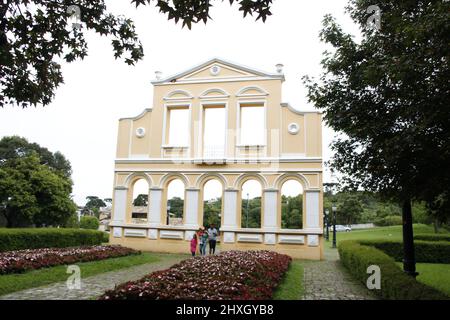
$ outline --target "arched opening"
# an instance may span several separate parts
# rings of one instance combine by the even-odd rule
[[[300,182],[296,180],[291,179],[284,182],[281,189],[281,229],[303,229],[303,188]]]
[[[167,190],[167,205],[166,207],[167,211],[166,216],[166,225],[177,226],[183,225],[184,209],[184,204],[185,186],[182,180],[178,179],[174,179],[168,183]]]
[[[261,221],[262,189],[261,184],[256,180],[248,180],[241,186],[241,228],[261,228]]]
[[[215,179],[211,179],[204,184],[203,189],[203,226],[206,228],[213,224],[215,225],[216,229],[219,229],[221,225],[222,199],[223,190],[222,185],[219,181]]]
[[[141,178],[135,181],[133,185],[132,199],[131,208],[131,222],[135,224],[143,224],[147,223],[148,216],[149,200],[148,194],[149,190],[149,184],[145,179]]]

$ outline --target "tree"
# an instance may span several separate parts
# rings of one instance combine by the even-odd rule
[[[403,219],[404,269],[409,275],[416,275],[412,229],[411,199],[423,200],[430,203],[447,189],[450,181],[450,117],[448,80],[450,76],[448,36],[450,32],[448,21],[449,2],[433,0],[408,1],[382,0],[377,2],[381,12],[381,29],[368,22],[377,21],[376,11],[374,17],[372,2],[368,0],[352,0],[346,9],[355,23],[360,26],[362,38],[360,43],[355,42],[351,36],[345,33],[331,16],[326,16],[320,38],[334,48],[333,52],[327,52],[322,62],[324,72],[317,83],[305,76],[309,99],[319,109],[323,111],[326,124],[346,136],[333,141],[332,148],[335,152],[331,166],[343,174],[343,183],[353,189],[361,188],[378,192],[401,202]]]
[[[361,203],[356,196],[347,196],[342,203],[338,205],[338,213],[339,217],[343,220],[344,224],[349,225],[350,225],[358,221],[363,211],[363,208]]]
[[[0,167],[0,214],[2,214],[7,222],[7,227],[26,227],[31,225],[42,226],[57,226],[64,225],[69,218],[75,214],[76,206],[70,196],[72,185],[71,180],[63,177],[47,166],[40,163],[40,158],[36,152],[32,152],[31,154],[1,162]]]
[[[221,224],[221,208],[222,200],[220,197],[216,199],[208,200],[204,201],[203,226],[207,227],[213,224],[217,227],[215,228],[220,228]]]
[[[99,222],[98,218],[90,216],[82,216],[80,220],[80,228],[84,229],[88,229],[97,230],[99,227]]]
[[[58,150],[54,153],[36,143],[31,143],[25,138],[17,136],[5,136],[0,141],[0,164],[10,160],[17,159],[30,155],[34,152],[38,154],[40,164],[45,165],[64,177],[70,179],[72,172],[70,163]]]
[[[184,200],[179,197],[174,197],[168,200],[168,205],[170,205],[170,213],[173,213],[175,218],[181,218],[183,217],[184,205]]]
[[[148,206],[148,194],[139,194],[136,198],[135,200],[134,198],[133,205],[136,206]]]
[[[87,210],[91,210],[95,208],[100,209],[98,208],[105,207],[106,205],[106,203],[101,199],[97,196],[88,196],[86,197],[87,203],[86,201],[85,207]]]
[[[293,197],[282,195],[282,205],[281,224],[282,228],[287,229],[301,229],[303,224],[302,223],[302,194]]]
[[[92,31],[102,36],[110,36],[115,58],[123,58],[128,65],[133,65],[144,57],[144,53],[132,20],[121,16],[116,16],[108,12],[104,0],[80,0],[75,3],[67,0],[48,1],[44,0],[0,0],[0,93],[0,107],[9,104],[25,107],[38,104],[47,105],[52,101],[56,89],[64,80],[61,70],[60,59],[69,62],[87,57],[87,43],[85,37],[86,31]],[[209,11],[212,6],[209,0],[170,0],[166,1],[142,0],[130,0],[137,7],[154,4],[169,19],[181,20],[183,25],[191,28],[192,23],[210,20]],[[272,0],[229,0],[230,4],[239,3],[239,9],[245,15],[255,13],[264,21],[271,14],[270,9]],[[80,21],[70,22],[71,18],[79,14]]]

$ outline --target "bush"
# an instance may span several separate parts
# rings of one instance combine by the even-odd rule
[[[5,251],[54,247],[69,247],[85,245],[98,245],[104,242],[104,232],[91,230],[56,228],[32,228],[12,229],[0,228],[0,252]]]
[[[245,300],[268,299],[272,298],[273,292],[288,269],[291,260],[289,256],[270,251],[228,251],[220,254],[204,257],[197,257],[185,260],[166,270],[153,272],[140,280],[126,283],[106,292],[100,299],[105,300],[122,300],[126,299],[141,300],[175,300]]]
[[[416,240],[435,241],[445,241],[450,242],[450,234],[418,234],[414,236],[415,241]]]
[[[341,242],[338,248],[340,258],[343,264],[353,276],[365,285],[368,277],[367,268],[372,265],[376,265],[380,267],[381,273],[381,289],[372,290],[383,299],[400,300],[447,300],[450,298],[443,293],[417,281],[412,277],[404,273],[397,265],[394,259],[375,247],[364,245],[351,240]]]
[[[446,242],[434,242],[417,240],[419,241],[414,241],[416,262],[429,263],[450,263],[450,243]],[[372,240],[363,240],[358,242],[361,244],[374,247],[382,251],[397,261],[402,261],[403,257],[403,243],[400,241]]]
[[[387,217],[376,219],[373,223],[377,226],[387,226],[402,225],[402,217],[400,216],[385,216]]]
[[[85,229],[98,230],[99,226],[99,221],[96,217],[92,216],[82,216],[80,220],[80,228]]]

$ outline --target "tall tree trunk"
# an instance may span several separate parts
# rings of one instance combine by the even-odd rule
[[[416,271],[415,260],[415,256],[413,234],[412,215],[411,200],[406,198],[403,203],[402,211],[403,229],[403,243],[404,253],[403,266],[404,272],[413,277],[415,277],[419,274]]]

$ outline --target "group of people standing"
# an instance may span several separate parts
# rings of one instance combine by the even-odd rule
[[[209,254],[215,254],[216,245],[217,241],[217,238],[219,234],[217,229],[216,229],[214,224],[211,224],[207,230],[205,230],[205,227],[201,227],[193,236],[190,243],[190,249],[192,256],[196,256],[198,246],[199,254],[203,256],[206,255],[206,248],[209,244]]]

